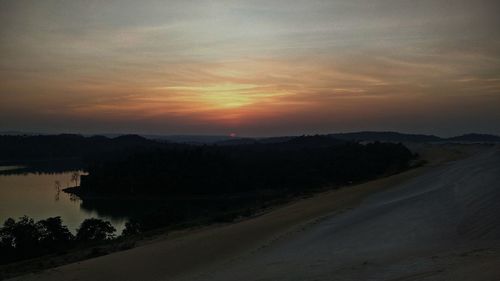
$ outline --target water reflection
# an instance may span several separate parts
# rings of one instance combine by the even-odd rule
[[[23,166],[11,165],[7,166],[0,166],[0,172],[14,171],[19,170],[24,168]]]
[[[61,185],[59,180],[56,180],[54,186],[56,190],[55,201],[59,201],[61,189]]]
[[[75,232],[84,219],[94,217],[111,221],[115,228],[117,228],[117,234],[120,234],[127,219],[122,216],[107,216],[97,213],[96,211],[83,208],[81,200],[76,196],[62,192],[62,189],[72,186],[78,183],[82,171],[67,171],[69,172],[45,174],[44,173],[0,174],[0,223],[3,223],[8,217],[17,218],[26,215],[36,220],[45,219],[49,217],[60,216],[71,231]]]

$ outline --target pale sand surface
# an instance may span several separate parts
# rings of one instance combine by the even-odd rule
[[[431,165],[379,180],[324,193],[283,206],[263,215],[234,224],[207,227],[196,230],[179,232],[133,249],[20,277],[14,280],[243,280],[500,280],[499,214],[500,190],[500,153],[498,148],[455,147],[448,149],[436,146],[431,149],[419,148],[430,161]],[[470,154],[474,155],[451,163],[445,161],[463,158]]]

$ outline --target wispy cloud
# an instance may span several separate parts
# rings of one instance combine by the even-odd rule
[[[443,124],[458,124],[457,120],[498,121],[499,103],[495,104],[500,94],[500,33],[497,1],[423,1],[294,1],[293,5],[286,1],[152,1],[139,4],[134,1],[89,2],[85,1],[0,1],[0,121],[0,129],[24,126],[40,126],[40,120],[68,120],[83,128],[101,125],[133,124],[140,130],[178,133],[193,130],[211,130],[215,132],[237,128],[250,134],[259,134],[333,130],[351,128],[419,129],[432,118]],[[456,106],[463,104],[476,104],[466,114]],[[473,112],[481,113],[482,119],[475,118]],[[394,116],[401,116],[399,123],[394,121]],[[455,131],[470,129],[456,127]]]

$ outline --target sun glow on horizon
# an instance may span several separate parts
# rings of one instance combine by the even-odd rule
[[[371,1],[369,6],[363,1],[296,1],[292,6],[286,1],[128,1],[112,0],[90,4],[83,0],[60,1],[0,1],[0,50],[3,55],[0,68],[0,130],[59,131],[122,131],[184,133],[226,133],[234,130],[243,135],[262,135],[373,129],[415,131],[430,128],[452,134],[473,129],[498,132],[500,96],[500,43],[498,1],[488,0],[478,4],[471,0],[441,1]]]
[[[174,93],[177,97],[176,99],[185,101],[194,100],[198,103],[206,104],[207,108],[218,109],[234,109],[252,105],[261,102],[270,98],[283,95],[282,93],[276,92],[270,92],[267,85],[262,86],[254,84],[232,83],[221,83],[198,86],[178,86],[156,87],[155,90],[163,90],[170,93]]]

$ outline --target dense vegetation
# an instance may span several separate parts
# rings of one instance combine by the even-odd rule
[[[87,219],[83,221],[75,237],[62,222],[61,217],[54,217],[36,222],[32,219],[25,216],[16,221],[11,218],[6,220],[0,230],[0,264],[2,264],[49,254],[64,252],[75,247],[113,239],[114,237],[115,228],[108,222],[97,219]]]
[[[413,155],[407,148],[400,144],[384,143],[372,143],[364,145],[357,143],[339,141],[328,137],[312,136],[310,137],[299,137],[283,143],[228,146],[177,146],[159,147],[123,152],[113,157],[101,158],[89,163],[88,169],[89,175],[82,177],[82,192],[105,193],[121,196],[158,194],[170,196],[214,195],[248,193],[267,191],[301,191],[327,186],[341,185],[365,180],[405,169]]]
[[[156,228],[195,221],[207,223],[215,221],[230,221],[238,217],[245,216],[271,204],[322,189],[336,187],[366,180],[397,172],[408,168],[409,162],[414,156],[407,148],[400,144],[376,142],[364,145],[358,143],[341,141],[325,136],[306,136],[275,143],[256,143],[237,145],[213,145],[201,146],[179,145],[137,149],[122,151],[89,162],[88,175],[82,177],[81,187],[71,191],[83,198],[82,208],[97,212],[106,216],[125,215],[131,219],[130,232],[141,232]]]

